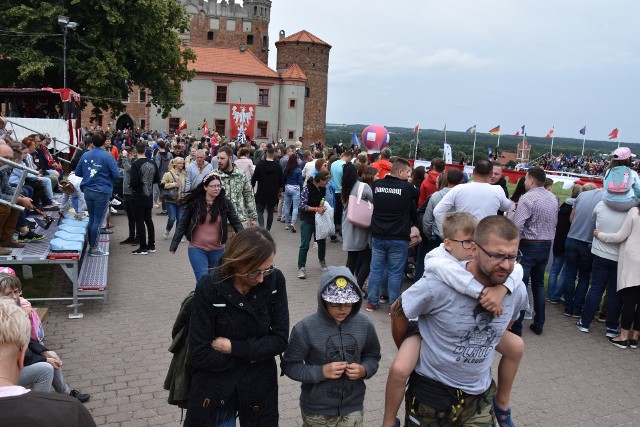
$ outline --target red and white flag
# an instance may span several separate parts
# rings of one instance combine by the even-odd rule
[[[208,136],[209,134],[209,130],[208,123],[205,121],[204,125],[203,130],[202,136]]]
[[[554,128],[552,128],[547,134],[545,137],[546,138],[552,138],[554,135]]]
[[[611,132],[608,136],[610,140],[613,139],[617,139],[618,137],[619,130],[620,129],[616,128],[611,131]]]
[[[414,133],[418,133],[420,128],[420,124],[418,122],[414,128]]]

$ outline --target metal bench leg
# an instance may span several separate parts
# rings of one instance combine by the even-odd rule
[[[83,318],[83,314],[78,312],[78,307],[84,304],[78,302],[78,278],[79,272],[78,261],[75,261],[69,264],[62,264],[61,266],[63,270],[67,275],[72,282],[73,296],[73,303],[67,306],[68,308],[72,308],[75,310],[67,316],[71,319],[78,319]]]

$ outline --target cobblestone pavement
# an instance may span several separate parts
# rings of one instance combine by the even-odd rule
[[[181,417],[181,410],[166,403],[167,393],[162,386],[170,360],[169,347],[171,328],[182,299],[195,284],[186,253],[187,243],[181,244],[175,256],[168,251],[169,241],[161,239],[167,217],[153,215],[156,228],[157,252],[146,256],[131,256],[130,251],[135,248],[116,244],[126,238],[126,219],[122,214],[112,218],[117,227],[112,235],[109,264],[109,298],[105,304],[99,301],[87,301],[81,309],[84,319],[71,320],[66,317],[69,311],[62,302],[49,302],[50,314],[45,322],[46,342],[62,356],[67,381],[70,386],[92,394],[92,400],[87,405],[99,426],[177,426]],[[516,425],[555,426],[595,426],[640,425],[640,410],[638,406],[638,386],[640,378],[640,350],[622,350],[609,345],[604,336],[604,324],[593,321],[590,334],[580,333],[574,325],[575,319],[563,317],[560,306],[547,306],[547,326],[539,337],[524,328],[525,354],[512,395],[513,414]],[[291,325],[316,309],[316,288],[321,273],[314,250],[310,250],[305,281],[296,278],[299,235],[284,230],[284,224],[274,223],[273,232],[277,245],[276,263],[287,278]],[[383,412],[384,390],[388,369],[396,351],[391,338],[388,313],[383,309],[370,314],[378,332],[382,346],[382,358],[378,373],[368,381],[365,405],[365,426],[380,426]],[[282,427],[300,426],[299,384],[280,376],[279,402]],[[344,264],[346,257],[338,243],[328,243],[328,264]]]

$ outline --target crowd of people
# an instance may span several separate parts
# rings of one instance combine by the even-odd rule
[[[582,156],[578,155],[569,155],[561,153],[557,155],[552,155],[548,153],[535,161],[531,166],[538,166],[547,171],[554,171],[597,176],[602,176],[608,168],[611,160],[609,155]],[[633,167],[638,170],[637,162]]]
[[[188,240],[187,252],[196,282],[190,313],[188,343],[192,370],[185,425],[232,426],[273,426],[278,425],[278,373],[276,356],[281,355],[282,374],[301,383],[300,404],[302,423],[308,426],[362,426],[366,380],[377,374],[381,352],[377,331],[366,313],[384,309],[392,318],[392,335],[399,350],[387,375],[383,427],[399,426],[398,411],[405,397],[405,425],[491,425],[495,416],[501,426],[512,426],[510,395],[524,349],[523,324],[531,311],[533,336],[544,334],[546,304],[564,304],[564,315],[575,318],[578,331],[587,332],[598,311],[606,324],[607,340],[618,348],[637,348],[640,325],[640,284],[633,280],[640,268],[638,249],[640,179],[632,167],[633,153],[626,147],[616,150],[604,171],[604,188],[574,186],[572,197],[559,204],[542,167],[531,167],[510,198],[501,167],[488,160],[477,160],[472,179],[456,167],[447,168],[442,159],[434,158],[428,171],[392,154],[389,147],[368,156],[341,145],[336,147],[220,142],[150,134],[118,136],[94,132],[86,141],[88,151],[78,155],[75,170],[90,219],[90,256],[106,256],[95,243],[103,224],[112,194],[121,191],[130,232],[121,245],[135,245],[134,256],[156,252],[152,208],[168,218],[162,237],[170,240],[171,253]],[[275,266],[276,244],[270,232],[274,226],[300,236],[296,279],[307,280],[310,250],[322,275],[317,290],[317,310],[290,328],[286,276]],[[0,339],[0,350],[13,355],[25,345],[24,336]],[[415,283],[401,292],[409,257],[416,259]],[[328,266],[325,255],[334,249],[344,252],[344,266]],[[11,311],[0,323],[0,334],[19,317]],[[495,382],[490,371],[496,350],[502,355]],[[15,379],[15,367],[0,364],[0,373]],[[545,269],[552,255],[553,266],[545,289]],[[529,302],[526,287],[530,286],[533,299]],[[121,178],[122,189],[112,186]],[[606,290],[606,303],[599,307]],[[12,287],[4,295],[15,295]]]

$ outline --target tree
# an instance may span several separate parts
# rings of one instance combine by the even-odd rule
[[[196,73],[187,66],[195,60],[195,53],[189,48],[182,49],[178,32],[187,28],[188,16],[182,5],[173,0],[3,0],[0,8],[3,24],[0,34],[0,87],[63,87],[63,43],[62,30],[56,21],[60,14],[79,24],[75,30],[69,30],[67,36],[67,86],[79,92],[85,101],[91,101],[95,107],[103,109],[111,108],[113,114],[119,114],[124,108],[123,103],[134,85],[147,89],[151,96],[149,100],[165,118],[173,108],[180,108],[181,83],[192,78]]]

